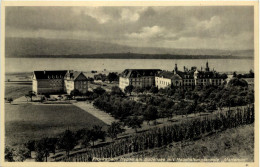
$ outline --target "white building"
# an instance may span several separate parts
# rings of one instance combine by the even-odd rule
[[[147,88],[145,87],[150,87],[155,85],[155,75],[157,75],[160,70],[158,69],[125,69],[121,74],[119,78],[119,88],[120,86],[121,90],[124,90],[126,86],[133,85],[134,87]]]
[[[79,90],[82,93],[86,93],[88,89],[87,77],[81,72],[73,71],[62,70],[60,71],[34,71],[33,74],[32,78],[33,82],[32,90],[38,94],[60,94],[65,93],[70,94],[71,91],[75,89]]]

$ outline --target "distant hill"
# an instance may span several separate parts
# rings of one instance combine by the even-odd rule
[[[200,58],[208,58],[206,59],[215,58],[253,58],[254,52],[253,50],[247,50],[233,51],[210,49],[178,49],[164,48],[144,47],[146,48],[138,47],[132,47],[110,43],[104,42],[93,41],[83,40],[61,39],[30,38],[6,38],[5,45],[5,49],[6,57],[44,57],[49,58],[53,57],[74,58],[166,58],[171,59]]]

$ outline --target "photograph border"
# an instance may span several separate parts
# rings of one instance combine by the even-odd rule
[[[82,1],[78,2],[72,1],[35,1],[31,2],[27,1],[3,1],[1,5],[1,80],[0,78],[1,84],[1,118],[1,126],[0,124],[1,130],[1,148],[0,153],[1,157],[0,166],[8,167],[11,166],[39,166],[37,167],[48,165],[48,167],[55,166],[109,166],[144,166],[178,166],[222,166],[233,166],[240,167],[255,166],[259,166],[259,6],[257,1],[149,1]],[[4,105],[5,87],[5,7],[8,6],[254,6],[254,68],[255,76],[254,80],[255,100],[255,110],[254,135],[254,162],[222,162],[218,163],[212,162],[126,162],[128,163],[122,162],[56,162],[39,162],[5,162],[4,158],[5,128],[5,109]]]

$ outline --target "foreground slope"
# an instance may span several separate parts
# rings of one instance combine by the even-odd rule
[[[253,124],[252,124],[234,128],[202,138],[196,141],[188,141],[173,143],[163,147],[148,150],[117,157],[121,161],[144,161],[152,159],[156,161],[162,160],[171,161],[192,161],[191,157],[195,159],[192,160],[198,161],[201,159],[212,159],[222,161],[254,161],[254,128]],[[145,157],[145,159],[142,158]]]

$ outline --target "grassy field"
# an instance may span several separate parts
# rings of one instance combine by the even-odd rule
[[[165,160],[166,159],[170,160],[178,161],[178,157],[180,162],[182,160],[188,162],[190,158],[194,158],[198,160],[203,159],[210,159],[214,158],[220,161],[237,161],[235,160],[244,161],[248,161],[252,162],[254,159],[254,129],[253,125],[247,125],[240,127],[231,129],[200,139],[196,141],[188,141],[173,143],[165,147],[148,150],[119,157],[126,160],[130,159],[134,161],[138,161],[138,159],[142,161],[142,157],[144,157],[151,160],[152,159],[156,160],[161,159]]]
[[[23,82],[18,83],[6,82],[5,83],[5,98],[9,98],[10,97],[14,99],[16,99],[22,96],[23,96],[28,93],[28,91],[32,90],[32,84],[27,82],[23,83]]]
[[[86,112],[77,107],[73,105],[44,105],[22,104],[17,105],[5,104],[5,140],[6,144],[10,145],[14,145],[22,143],[30,139],[38,139],[44,137],[49,137],[57,135],[62,132],[69,128],[71,130],[75,130],[83,128],[90,128],[94,125],[98,125],[103,126],[106,130],[106,124],[100,120]]]

